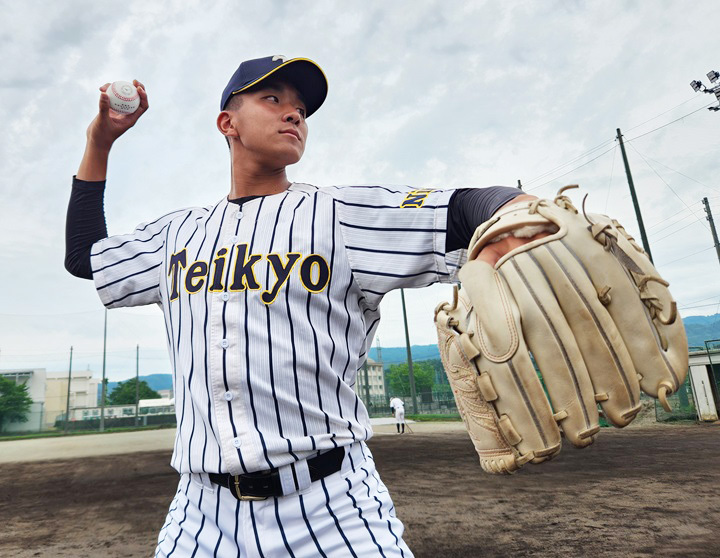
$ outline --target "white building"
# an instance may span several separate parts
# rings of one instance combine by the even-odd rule
[[[154,399],[141,399],[138,404],[138,414],[140,417],[152,415],[157,415],[174,414],[175,410],[174,399],[164,398],[156,398]],[[136,412],[136,406],[132,404],[128,405],[106,405],[104,415],[106,419],[115,418],[134,417]],[[101,414],[101,408],[95,405],[91,407],[79,408],[70,409],[70,421],[99,419]]]
[[[385,397],[386,392],[385,387],[384,371],[382,363],[379,363],[368,357],[367,360],[367,384],[368,388],[367,392],[365,388],[366,382],[365,368],[361,368],[357,373],[355,387],[355,392],[359,395],[361,399],[365,399],[366,393],[370,395],[371,400],[376,400]]]
[[[63,417],[66,411],[68,394],[68,372],[47,373],[46,382],[44,427],[49,429],[54,427],[56,420]],[[93,407],[97,405],[100,388],[101,380],[93,377],[93,372],[89,370],[83,371],[73,371],[70,381],[70,408],[83,407]]]
[[[689,373],[693,396],[699,421],[717,421],[719,417],[720,399],[719,389],[720,383],[720,350],[691,350],[689,359],[690,369]]]
[[[45,407],[45,393],[46,373],[46,369],[20,369],[0,370],[0,377],[14,381],[17,384],[25,384],[28,388],[28,395],[33,401],[27,416],[28,422],[6,422],[0,426],[0,431],[5,432],[14,432],[37,431],[41,430],[44,422]]]

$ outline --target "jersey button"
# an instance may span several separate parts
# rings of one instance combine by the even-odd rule
[[[243,216],[243,212],[239,210],[235,215],[236,219],[241,220]]]
[[[237,243],[238,239],[238,236],[232,236],[228,239],[228,243],[230,244],[234,244]]]
[[[224,397],[226,401],[231,401],[233,398],[233,394],[231,391],[227,391],[224,393]]]
[[[229,341],[226,339],[222,339],[224,340],[221,340],[220,344],[223,349],[226,349],[229,345]]]
[[[221,296],[221,299],[224,301],[228,301],[229,297],[229,293],[225,292],[223,292]]]
[[[241,444],[240,440],[239,438],[235,438],[234,437],[233,442],[234,447],[239,448],[240,448]]]

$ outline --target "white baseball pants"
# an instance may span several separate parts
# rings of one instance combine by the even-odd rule
[[[376,471],[373,457],[364,441],[349,446],[340,471],[314,483],[305,491],[260,501],[238,501],[229,490],[208,482],[207,475],[183,474],[165,522],[159,534],[155,557],[215,557],[272,558],[288,556],[298,558],[324,556],[329,558],[344,557],[395,557],[412,558],[412,554],[402,538],[404,527],[395,515],[395,509],[387,489]]]

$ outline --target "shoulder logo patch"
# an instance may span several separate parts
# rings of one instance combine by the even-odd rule
[[[418,190],[414,190],[408,193],[399,207],[406,208],[418,208],[422,207],[426,200],[428,196],[433,190],[429,189],[422,189]]]

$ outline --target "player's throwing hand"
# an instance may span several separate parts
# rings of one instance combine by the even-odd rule
[[[116,139],[133,126],[149,107],[148,98],[144,85],[137,80],[133,80],[133,84],[137,88],[140,99],[140,105],[136,111],[130,114],[122,114],[111,110],[109,98],[106,92],[111,83],[107,83],[100,87],[99,112],[89,126],[87,130],[87,141],[100,149],[109,150]]]

